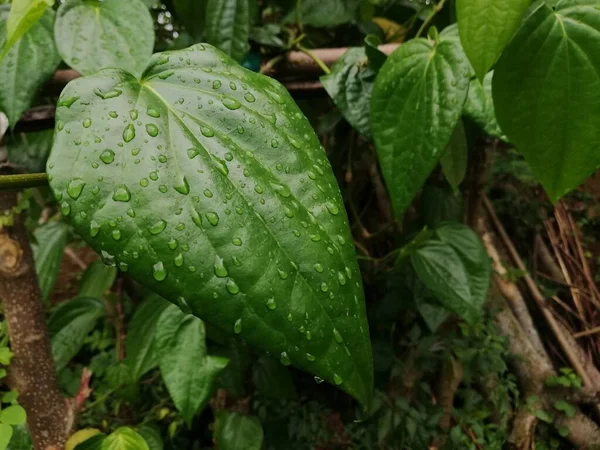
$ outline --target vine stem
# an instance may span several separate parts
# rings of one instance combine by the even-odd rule
[[[300,44],[297,44],[296,48],[300,51],[304,53],[312,59],[321,69],[325,74],[329,74],[331,71],[327,65],[314,53],[310,50]]]
[[[417,38],[420,37],[425,30],[429,25],[434,18],[443,8],[445,4],[446,0],[440,0],[440,2],[435,6],[433,10],[423,23],[419,29],[415,37]]]
[[[45,173],[34,173],[30,174],[24,174],[2,175],[0,177],[0,191],[16,190],[44,186],[48,186],[48,175]]]

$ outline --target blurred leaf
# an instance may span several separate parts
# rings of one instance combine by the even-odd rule
[[[121,427],[109,435],[102,443],[101,450],[149,450],[148,444],[146,442],[139,434],[132,429],[127,427]]]
[[[105,440],[107,436],[104,434],[97,434],[92,436],[76,446],[74,450],[102,450],[102,445]]]
[[[156,352],[161,373],[173,402],[178,409],[189,427],[193,418],[206,404],[212,395],[215,379],[218,374],[229,362],[226,358],[211,356],[207,354],[205,339],[205,330],[203,322],[196,317],[184,313],[175,305],[169,305],[163,312],[159,319],[156,327],[155,340]]]
[[[385,38],[385,43],[401,43],[405,40],[408,30],[405,26],[397,23],[391,20],[384,17],[376,17],[371,20],[376,24],[383,30]]]
[[[32,450],[33,448],[29,432],[28,431],[26,425],[17,425],[12,427],[13,434],[9,444],[6,450]],[[1,441],[2,435],[1,424],[0,426],[0,449],[2,449]]]
[[[12,425],[24,425],[26,422],[26,413],[23,407],[19,405],[11,405],[4,408],[0,412],[0,422],[5,424]]]
[[[246,395],[246,390],[244,385],[246,381],[246,376],[250,366],[251,361],[249,349],[244,344],[233,339],[230,339],[226,347],[215,348],[213,353],[217,356],[225,357],[230,360],[229,364],[219,374],[216,380],[217,387],[225,389],[236,398],[240,398]]]
[[[289,370],[280,362],[265,356],[261,356],[255,363],[253,367],[253,382],[258,392],[263,396],[277,399],[286,400],[295,399],[297,395],[294,383]]]
[[[46,161],[52,145],[54,130],[49,129],[35,132],[11,134],[7,135],[6,143],[7,153],[9,162],[22,168],[27,172],[35,173],[44,171],[46,165]]]
[[[206,27],[206,41],[211,44],[214,45],[238,62],[242,61],[248,52],[249,47],[248,42],[250,30],[250,9],[249,2],[254,2],[257,0],[207,0]]]
[[[66,247],[68,234],[68,226],[63,222],[55,222],[49,222],[39,227],[34,231],[34,235],[36,242],[32,243],[32,247],[38,279],[43,301],[46,302],[51,294],[58,275],[65,247]]]
[[[39,21],[44,14],[47,8],[53,6],[55,0],[12,0],[12,4],[8,18],[6,22],[6,44],[0,57],[0,61],[9,49],[26,33]]]
[[[67,441],[65,446],[65,450],[74,450],[78,445],[95,436],[101,434],[100,430],[93,428],[86,428],[77,431],[71,435]]]
[[[158,295],[154,294],[145,299],[137,308],[129,325],[126,341],[126,363],[131,369],[133,378],[137,380],[147,372],[158,364],[155,352],[155,342],[154,338],[157,323],[161,315],[170,303]]]
[[[6,424],[0,423],[0,450],[5,450],[8,446],[13,434],[13,429],[10,425]]]
[[[387,55],[378,49],[381,44],[380,40],[376,35],[370,34],[365,37],[364,42],[365,52],[368,58],[370,66],[377,71],[380,69],[387,59]]]
[[[96,298],[89,298],[81,297],[62,303],[54,309],[48,323],[51,338],[52,350],[58,372],[77,354],[82,347],[86,336],[92,331],[95,326],[97,321],[105,312],[104,304]]]
[[[195,43],[200,41],[205,31],[205,22],[207,11],[207,6],[208,0],[173,0],[174,11],[177,19],[179,21],[183,24],[188,33],[193,37]]]
[[[236,412],[220,411],[217,415],[215,427],[215,434],[214,439],[218,446],[219,450],[261,450],[263,443],[263,430],[261,425],[256,417],[243,415]]]
[[[106,265],[101,261],[94,261],[85,271],[82,278],[79,289],[78,296],[83,297],[90,297],[101,298],[110,288],[114,283],[117,273],[117,269]]]
[[[464,201],[461,192],[454,192],[449,188],[428,184],[423,188],[422,199],[421,212],[423,216],[424,225],[431,229],[436,229],[442,222],[462,222],[464,211]]]
[[[149,450],[163,450],[164,444],[159,431],[154,427],[146,425],[138,429],[138,433],[143,437],[146,442],[148,446]]]
[[[278,24],[266,24],[259,27],[253,27],[250,33],[250,39],[262,45],[270,46],[278,48],[284,48],[285,44],[279,35],[281,34],[281,26]]]
[[[353,21],[357,14],[360,3],[360,0],[303,0],[300,15],[300,20],[302,24],[319,28],[332,27]],[[295,10],[285,17],[284,22],[291,23],[296,22],[296,14]]]
[[[459,120],[446,151],[441,157],[440,162],[444,174],[446,179],[452,188],[456,191],[464,179],[466,173],[468,161],[468,146],[463,123]]]

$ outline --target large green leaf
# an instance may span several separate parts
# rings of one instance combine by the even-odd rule
[[[126,341],[126,363],[131,369],[133,378],[137,380],[158,364],[155,352],[155,342],[154,337],[156,330],[157,323],[162,313],[167,307],[169,303],[161,297],[157,295],[151,295],[138,306],[132,319],[128,327],[128,331]]]
[[[105,439],[103,441],[101,445],[101,450],[149,450],[148,445],[142,436],[141,436],[132,429],[128,427],[121,427],[116,430]]]
[[[219,372],[226,367],[229,359],[207,355],[205,339],[205,330],[203,322],[196,317],[186,314],[180,310],[178,306],[171,304],[164,311],[157,322],[155,337],[155,346],[161,374],[174,404],[178,408],[186,422],[190,425],[193,418],[206,404],[212,395],[214,388],[214,381]]]
[[[339,386],[366,404],[372,392],[371,354],[359,271],[341,195],[322,146],[310,126],[283,86],[270,78],[245,70],[212,46],[197,45],[185,50],[154,55],[140,81],[121,71],[109,70],[71,82],[64,90],[58,106],[55,142],[48,165],[50,184],[63,211],[81,236],[110,263],[116,263],[135,279],[217,327],[242,338],[262,352],[267,352]]]
[[[217,416],[214,438],[220,450],[258,450],[262,449],[264,433],[261,425],[256,417],[243,415],[236,412],[220,411]]]
[[[67,64],[83,74],[90,74],[104,68],[119,68],[137,75],[141,73],[152,52],[154,44],[154,28],[152,16],[141,0],[67,0],[58,8],[55,30],[55,37],[59,53]]]
[[[45,169],[47,158],[50,152],[53,140],[53,130],[45,130],[34,132],[10,134],[6,137],[6,148],[9,162],[18,166],[28,172],[34,173],[37,172],[43,172]]]
[[[371,125],[383,174],[392,198],[395,212],[398,217],[402,215],[438,162],[450,141],[453,132],[460,118],[467,93],[471,68],[456,40],[443,37],[438,43],[422,39],[414,39],[399,47],[387,60],[379,72],[372,94]]]
[[[95,298],[88,298],[82,297],[62,303],[54,310],[49,320],[49,328],[51,335],[52,350],[57,369],[59,371],[66,366],[69,361],[77,354],[82,347],[85,338],[93,329],[97,321],[105,312],[104,304],[99,300]]]
[[[333,66],[330,74],[321,77],[321,81],[325,89],[342,113],[348,122],[362,134],[367,137],[371,137],[370,114],[370,105],[372,88],[377,73],[370,65],[364,48],[353,48],[346,52]]]
[[[555,9],[542,5],[526,20],[498,62],[493,81],[493,94],[498,122],[510,140],[525,157],[535,175],[542,183],[550,198],[554,202],[579,184],[600,165],[600,130],[596,120],[600,115],[600,47],[598,43],[600,32],[600,10],[596,0],[563,0],[558,3]]]
[[[40,290],[44,301],[48,300],[51,294],[58,275],[65,247],[67,243],[68,230],[68,226],[61,222],[49,222],[35,230],[34,234],[36,242],[32,246]]]
[[[6,26],[7,40],[1,55],[3,56],[10,48],[16,42],[37,22],[39,21],[48,7],[54,5],[54,0],[12,0],[11,9],[8,17]]]
[[[463,48],[473,67],[478,78],[482,80],[488,71],[496,62],[520,24],[523,16],[532,0],[457,0],[456,11],[459,31]]]
[[[7,116],[10,124],[13,128],[24,111],[29,108],[35,99],[41,86],[53,75],[56,68],[60,62],[60,58],[56,49],[53,36],[54,14],[53,10],[47,10],[37,22],[11,46],[0,62],[0,108]],[[7,41],[6,29],[7,25],[6,19],[8,11],[7,6],[0,6],[0,49],[5,48]]]
[[[250,7],[249,2],[257,0],[207,0],[206,13],[206,41],[220,49],[235,60],[241,62],[247,54],[249,47],[248,41],[250,30]]]

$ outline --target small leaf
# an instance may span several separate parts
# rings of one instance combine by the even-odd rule
[[[10,134],[6,136],[6,146],[8,158],[11,164],[18,166],[26,171],[31,173],[42,172],[45,170],[46,162],[52,146],[53,138],[53,129],[33,132]]]
[[[218,446],[219,450],[258,450],[262,449],[263,441],[263,430],[261,425],[256,417],[243,415],[236,412],[221,411],[217,416],[214,439]]]
[[[498,122],[510,140],[525,157],[535,175],[541,182],[552,201],[556,202],[569,191],[576,187],[600,165],[600,129],[593,118],[600,117],[600,59],[598,55],[597,39],[600,32],[600,11],[597,0],[562,0],[554,9],[543,4],[527,18],[497,64],[493,80],[493,94]]]
[[[130,368],[134,379],[138,379],[158,364],[157,358],[156,360],[154,337],[157,323],[163,311],[169,306],[168,302],[158,295],[151,295],[138,306],[132,319],[128,327],[128,331],[126,341],[126,363]]]
[[[18,396],[18,392],[14,390],[10,390],[12,391],[5,392],[2,396],[2,403],[16,403]]]
[[[491,136],[504,141],[508,140],[504,135],[497,122],[494,107],[492,96],[492,84],[493,72],[489,72],[485,77],[482,84],[478,79],[472,79],[469,86],[469,90],[463,113],[466,117],[470,119],[486,133]]]
[[[24,111],[28,109],[33,103],[41,86],[54,74],[56,68],[60,62],[60,58],[56,49],[53,36],[54,14],[53,10],[47,10],[37,22],[19,39],[12,44],[0,62],[0,108],[6,115],[13,129]],[[6,18],[8,10],[6,6],[0,6],[0,49],[6,48]]]
[[[374,69],[378,71],[387,59],[387,55],[378,49],[380,44],[381,46],[381,41],[376,35],[370,34],[365,37],[364,42],[364,48],[370,64]]]
[[[396,216],[401,217],[435,167],[450,141],[453,132],[460,117],[466,97],[471,69],[455,39],[446,39],[442,33],[441,41],[436,44],[424,39],[414,39],[402,45],[389,57],[379,72],[373,90],[371,106],[371,124],[382,171],[391,196]]]
[[[258,359],[254,365],[252,378],[257,391],[262,395],[266,397],[285,400],[295,399],[297,395],[294,383],[288,369],[280,362],[264,356]]]
[[[452,188],[456,191],[464,179],[466,173],[468,160],[468,146],[464,128],[461,120],[459,120],[446,151],[441,157],[440,162],[444,174],[446,179]]]
[[[141,427],[137,432],[143,437],[146,442],[148,446],[149,450],[163,450],[164,444],[161,436],[159,431],[155,427],[147,426],[148,425]]]
[[[133,429],[126,427],[121,427],[109,435],[102,443],[101,450],[150,450],[145,440],[137,433]]]
[[[39,284],[43,300],[47,301],[51,294],[59,272],[61,262],[63,257],[63,253],[67,243],[67,236],[68,228],[63,222],[48,222],[35,230],[34,234],[36,241],[32,246]]]
[[[312,26],[317,28],[334,27],[352,21],[355,17],[361,0],[329,0],[325,1],[319,0],[303,0],[301,4],[300,18],[300,22],[304,25]],[[296,21],[296,12],[294,9],[284,20],[289,23]]]
[[[54,310],[49,320],[49,328],[51,335],[52,350],[57,369],[59,371],[66,366],[69,361],[77,354],[82,347],[85,338],[93,329],[97,321],[105,312],[104,304],[99,300],[95,298],[88,298],[82,297],[62,303]]]
[[[141,0],[103,0],[102,2],[81,0],[66,0],[58,9],[55,28],[55,37],[60,55],[68,65],[85,75],[108,67],[126,70],[134,74],[139,75],[150,57],[154,46],[154,28],[152,16]]]
[[[531,0],[457,0],[456,11],[459,31],[463,48],[472,65],[479,80],[483,80],[484,76],[495,63],[519,26],[522,18],[530,4]]]
[[[266,24],[260,27],[253,27],[250,33],[250,39],[258,43],[263,45],[270,46],[278,48],[285,48],[285,45],[283,41],[280,36],[282,32],[282,27],[278,24]]]
[[[5,450],[8,446],[13,434],[13,430],[12,426],[8,425],[9,424],[0,423],[0,450]]]
[[[249,49],[248,41],[250,30],[250,9],[249,2],[257,0],[207,0],[206,21],[206,41],[211,44],[214,45],[238,62],[242,61],[246,55]]]
[[[156,352],[161,373],[173,402],[178,409],[189,426],[193,418],[206,404],[212,395],[216,376],[229,363],[226,358],[215,357],[207,355],[204,324],[201,320],[193,316],[184,314],[176,305],[169,305],[162,314],[157,324],[155,338]]]
[[[21,425],[12,426],[13,434],[9,444],[6,450],[32,450],[33,447],[29,431],[28,433],[26,424]],[[0,426],[0,437],[2,433],[1,425]],[[2,447],[0,443],[0,450]]]
[[[371,136],[370,114],[369,110],[373,86],[377,72],[369,65],[369,61],[363,48],[353,48],[346,52],[333,66],[330,74],[320,77],[323,86],[349,123],[363,135],[367,137]]]
[[[567,417],[572,418],[575,416],[577,411],[575,406],[571,404],[564,400],[559,400],[555,402],[554,407],[556,410],[564,412]]]
[[[116,268],[107,266],[100,261],[95,261],[87,268],[82,277],[79,289],[78,296],[83,297],[90,297],[101,298],[110,288],[114,282],[117,272]]]
[[[101,433],[93,436],[80,443],[76,446],[74,450],[102,450],[102,446],[107,437],[105,434]]]
[[[5,424],[12,425],[22,425],[26,423],[26,413],[23,407],[19,405],[12,405],[3,409],[0,413],[0,422]]]
[[[543,422],[550,424],[553,422],[553,418],[551,414],[546,411],[542,409],[537,409],[535,412],[535,416],[540,420]]]
[[[76,431],[78,432],[73,433],[67,441],[65,446],[65,450],[73,450],[77,447],[82,443],[95,436],[103,434],[98,429],[94,428],[86,428]]]
[[[47,8],[53,6],[55,0],[13,0],[12,4],[6,25],[6,36],[7,40],[1,56],[0,60],[12,46],[39,21],[44,14]]]
[[[7,366],[10,365],[11,359],[12,361],[13,354],[9,348],[7,347],[0,347],[0,364]]]

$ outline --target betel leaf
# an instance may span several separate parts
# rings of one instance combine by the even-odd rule
[[[387,60],[379,72],[373,89],[371,105],[371,125],[382,170],[392,201],[396,215],[400,218],[416,195],[446,149],[461,114],[467,93],[471,68],[456,40],[445,38],[443,33],[438,43],[423,39],[414,39],[400,46]]]
[[[85,75],[96,72],[104,68],[120,68],[136,75],[140,74],[152,52],[154,44],[154,28],[152,16],[141,0],[66,0],[58,9],[55,27],[55,38],[60,55],[69,66]]]
[[[456,126],[449,144],[446,150],[440,159],[440,163],[445,177],[452,188],[456,191],[464,179],[466,173],[468,160],[468,145],[462,120],[459,120]]]
[[[154,337],[156,330],[157,323],[162,313],[170,303],[159,296],[154,294],[145,299],[136,309],[135,313],[128,327],[126,342],[126,363],[131,370],[133,378],[137,380],[158,364],[155,352],[155,344]]]
[[[371,93],[377,72],[370,65],[364,48],[353,48],[346,52],[333,66],[330,73],[321,77],[323,86],[349,123],[363,135],[367,137],[371,137],[370,110]]]
[[[47,8],[54,4],[54,0],[13,0],[11,6],[10,13],[7,19],[6,30],[7,40],[1,54],[3,56],[9,50],[11,46],[21,38],[34,24],[40,20]],[[0,55],[0,60],[3,58]]]
[[[55,142],[48,164],[50,183],[62,210],[78,232],[109,263],[116,264],[136,280],[222,330],[238,336],[257,348],[337,385],[366,405],[372,393],[371,355],[361,281],[342,199],[324,150],[309,123],[283,86],[269,78],[246,70],[213,47],[200,44],[185,50],[155,54],[140,81],[123,71],[109,70],[73,81],[63,90],[58,106]]]
[[[0,422],[5,424],[12,425],[21,425],[25,424],[26,420],[26,413],[23,407],[19,405],[11,405],[3,408],[0,412]]]
[[[495,63],[519,26],[523,16],[532,0],[457,0],[456,10],[459,32],[463,48],[472,65],[479,80],[483,80],[486,74]]]
[[[55,46],[53,36],[54,12],[48,9],[37,22],[11,46],[0,62],[0,110],[6,114],[12,129],[24,111],[29,108],[35,99],[41,86],[53,75],[56,68],[61,61]],[[0,6],[0,49],[5,48],[7,40],[6,30],[7,24],[6,18],[8,11],[7,5]]]
[[[492,96],[492,85],[493,71],[487,74],[482,82],[475,78],[470,82],[468,95],[464,107],[463,115],[473,122],[487,134],[500,140],[507,141],[507,139],[497,123]]]
[[[212,395],[216,376],[228,363],[228,359],[208,355],[205,340],[205,328],[202,320],[181,311],[178,306],[171,304],[162,313],[156,326],[155,338],[155,348],[161,374],[174,404],[182,414],[183,418],[189,426],[193,418],[206,404]]]
[[[600,165],[600,131],[596,119],[600,114],[600,53],[597,41],[600,30],[600,11],[597,0],[563,0],[558,3],[555,9],[542,5],[525,21],[497,64],[493,81],[493,94],[498,122],[510,140],[525,157],[536,177],[541,181],[551,200],[555,202],[580,183]]]
[[[31,450],[33,447],[31,439],[30,434],[25,424],[21,425],[12,426],[13,435],[8,445],[7,450]],[[0,424],[0,437],[2,434],[2,429]],[[0,442],[0,449],[2,449],[2,446]]]
[[[250,32],[250,9],[249,2],[257,0],[207,0],[206,13],[206,30],[205,35],[207,42],[217,47],[236,61],[241,62],[246,55],[249,49],[248,41]]]
[[[77,354],[83,345],[85,337],[91,332],[97,321],[105,312],[104,304],[99,300],[95,298],[88,298],[82,297],[62,303],[55,308],[49,320],[49,329],[51,336],[51,342],[53,355],[58,371],[65,367],[68,362]]]
[[[264,435],[262,427],[260,423],[256,417],[244,415],[236,412],[220,411],[217,415],[215,429],[215,434],[214,439],[220,450],[258,450],[262,449]]]
[[[146,442],[139,434],[129,427],[120,427],[103,440],[100,449],[103,450],[149,450],[148,444]]]
[[[51,294],[58,275],[65,247],[67,243],[68,231],[68,226],[61,222],[48,222],[34,231],[35,242],[32,247],[39,285],[43,300],[47,301]]]

